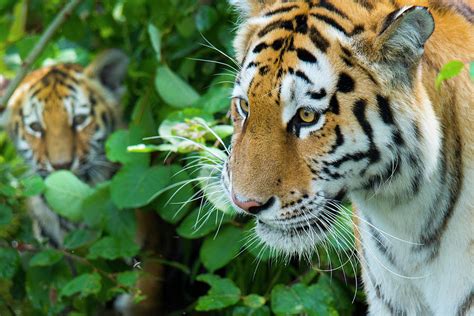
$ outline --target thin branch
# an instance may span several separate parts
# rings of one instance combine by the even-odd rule
[[[14,79],[10,83],[5,93],[0,100],[0,110],[3,110],[6,106],[8,101],[12,95],[27,73],[31,66],[41,54],[50,40],[57,30],[65,21],[69,17],[73,11],[82,0],[72,0],[67,4],[63,8],[50,24],[41,37],[38,42],[24,61],[21,66]]]

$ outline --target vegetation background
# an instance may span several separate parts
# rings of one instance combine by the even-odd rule
[[[127,92],[123,102],[124,115],[129,129],[116,131],[108,140],[106,148],[108,159],[122,166],[110,181],[91,187],[64,170],[43,179],[28,172],[5,133],[0,132],[0,315],[90,315],[107,306],[120,294],[129,293],[139,302],[144,296],[135,286],[137,278],[144,273],[139,262],[148,256],[135,242],[136,228],[135,211],[157,213],[161,219],[155,230],[161,238],[158,262],[164,266],[164,272],[158,281],[163,285],[163,314],[248,315],[352,315],[365,311],[351,233],[341,234],[331,239],[315,258],[296,260],[280,258],[257,243],[253,236],[254,221],[234,215],[216,182],[218,170],[232,131],[227,113],[233,76],[238,66],[228,56],[233,56],[232,41],[237,19],[225,0],[164,0],[104,1],[84,0],[55,35],[33,68],[55,63],[70,62],[85,65],[98,53],[107,48],[120,48],[131,58],[126,82]],[[66,2],[58,0],[0,0],[0,74],[12,78],[41,34]],[[24,204],[26,197],[43,194],[51,209],[71,220],[86,223],[85,228],[72,232],[66,237],[64,249],[50,249],[34,240]],[[163,137],[147,140],[142,139],[155,136]]]

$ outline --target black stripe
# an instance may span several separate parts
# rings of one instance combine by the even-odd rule
[[[345,57],[351,58],[352,56],[352,54],[350,50],[343,46],[341,46],[341,48],[342,52],[347,56]]]
[[[389,261],[392,266],[396,267],[395,260],[395,259],[391,252],[389,248],[386,244],[384,240],[385,238],[380,234],[378,230],[373,227],[373,225],[368,225],[369,227],[370,232],[375,243],[377,248],[382,255]]]
[[[340,129],[340,127],[338,124],[335,128],[336,139],[331,149],[328,153],[330,154],[334,153],[337,149],[339,147],[344,144],[344,137]]]
[[[259,74],[263,76],[264,75],[266,75],[269,71],[269,66],[263,66],[259,68]]]
[[[360,33],[364,31],[364,27],[361,25],[355,25],[352,31],[350,32],[349,32],[342,27],[337,21],[330,17],[317,13],[311,13],[311,17],[312,16],[330,25],[336,29],[340,31],[349,37]]]
[[[343,12],[332,4],[326,0],[321,0],[318,5],[318,7],[320,7],[332,12],[346,19],[349,19],[349,17]]]
[[[299,8],[297,5],[292,5],[290,6],[284,7],[276,9],[272,11],[267,12],[264,16],[266,16],[266,17],[282,13],[288,12],[294,9]]]
[[[376,147],[373,141],[373,130],[370,124],[367,120],[365,112],[366,106],[367,101],[361,99],[356,101],[353,108],[353,112],[357,119],[364,132],[369,139],[370,143],[370,147],[367,153],[370,161],[372,164],[380,159],[380,152]]]
[[[329,41],[326,39],[324,37],[314,26],[312,26],[309,32],[309,36],[314,45],[322,52],[325,54],[330,45]]]
[[[472,311],[470,310],[474,309],[474,288],[472,288],[470,292],[459,307],[456,315],[459,316],[467,316],[469,311]]]
[[[360,5],[369,11],[371,11],[374,7],[370,0],[354,0],[354,2]]]
[[[306,34],[308,31],[308,25],[307,20],[308,22],[308,16],[306,15],[298,15],[293,19],[295,19],[296,25],[295,32],[302,34]]]
[[[274,30],[280,29],[284,29],[289,31],[293,31],[293,22],[290,20],[285,20],[283,21],[279,20],[271,23],[266,26],[260,31],[259,30],[258,36],[261,37],[265,36],[265,35]]]
[[[328,109],[327,110],[337,115],[340,113],[340,109],[338,100],[336,94],[333,94],[330,100]]]
[[[311,98],[315,100],[319,100],[323,98],[327,95],[326,90],[323,88],[321,88],[321,90],[319,92],[309,91],[307,93]]]
[[[341,158],[333,162],[327,162],[326,164],[337,168],[341,166],[344,163],[350,161],[359,161],[365,158],[368,158],[368,154],[364,152],[354,152],[356,153],[347,154],[345,155]]]
[[[311,53],[307,50],[302,48],[297,48],[296,50],[297,56],[299,59],[305,62],[312,63],[317,63],[317,58]]]
[[[337,85],[337,90],[340,92],[344,93],[348,93],[353,91],[355,87],[355,83],[351,76],[344,72],[342,72],[339,76],[338,82]]]
[[[312,84],[312,82],[307,76],[305,73],[299,70],[298,69],[295,73],[296,76],[302,79],[309,84]]]
[[[393,115],[388,99],[380,95],[377,95],[376,97],[380,115],[382,119],[385,124],[394,125],[395,125],[395,121],[394,120]]]

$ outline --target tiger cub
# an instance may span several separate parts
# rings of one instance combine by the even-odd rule
[[[474,315],[474,86],[467,71],[435,88],[435,80],[442,66],[453,59],[467,64],[474,60],[474,8],[471,1],[413,0],[309,0],[305,1],[231,0],[242,16],[234,44],[240,66],[236,78],[231,109],[234,126],[231,151],[222,173],[223,186],[237,209],[255,217],[257,222],[256,231],[261,240],[276,251],[289,255],[306,255],[313,252],[317,243],[323,242],[330,231],[337,233],[342,199],[349,198],[356,207],[354,227],[370,315]]]
[[[105,140],[117,127],[122,126],[120,100],[124,90],[123,81],[127,70],[128,58],[124,53],[118,50],[109,50],[99,55],[86,69],[76,64],[62,64],[41,68],[28,75],[14,92],[7,105],[7,129],[18,152],[34,172],[44,177],[57,170],[70,170],[87,183],[94,184],[110,178],[117,167],[106,159],[105,150]],[[33,222],[35,236],[40,240],[45,240],[53,246],[61,247],[66,233],[78,226],[49,209],[42,197],[33,197],[28,202]]]

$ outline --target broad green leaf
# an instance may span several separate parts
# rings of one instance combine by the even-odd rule
[[[293,288],[282,285],[277,285],[273,287],[271,294],[271,305],[272,311],[276,314],[288,314],[293,315],[303,313],[305,312],[305,307],[302,300],[294,290]]]
[[[176,165],[172,165],[170,170],[171,180],[167,187],[169,189],[161,194],[157,199],[156,204],[154,207],[160,216],[166,221],[170,223],[175,224],[181,220],[186,215],[187,215],[194,203],[188,202],[193,198],[194,190],[192,184],[188,183],[191,179],[187,172],[180,166]]]
[[[270,316],[270,309],[266,306],[262,306],[258,308],[254,308],[243,306],[238,306],[232,309],[232,316]]]
[[[50,266],[56,263],[62,259],[64,255],[60,252],[56,250],[52,249],[48,249],[43,251],[42,251],[33,256],[29,262],[29,265],[33,267],[36,266]]]
[[[165,188],[168,183],[170,175],[170,168],[166,166],[156,166],[149,168],[138,165],[130,165],[121,169],[113,178],[111,186],[111,193],[112,199],[117,206],[121,208],[125,208],[140,207],[149,203],[154,198],[156,193]]]
[[[243,304],[247,306],[255,309],[258,308],[262,306],[266,303],[266,299],[263,297],[259,295],[255,294],[249,294],[251,295],[244,296],[243,299]]]
[[[339,314],[344,316],[348,316],[352,315],[355,306],[352,301],[353,293],[338,280],[335,278],[331,278],[325,274],[321,274],[318,281],[316,286],[318,291],[321,293],[326,293],[326,297],[322,298],[330,302],[332,297],[333,306],[338,310]],[[313,288],[312,291],[316,291]]]
[[[201,5],[203,6],[200,6],[196,15],[196,25],[199,32],[203,32],[207,31],[217,22],[218,18],[218,14],[214,8],[210,6],[206,5]]]
[[[14,9],[14,16],[13,23],[10,30],[8,38],[8,42],[14,42],[22,38],[25,34],[25,29],[27,17],[28,5],[28,1],[22,0],[17,2]]]
[[[216,275],[208,274],[200,275],[195,279],[204,282],[210,285],[211,287],[207,294],[207,295],[199,297],[196,307],[196,311],[207,311],[221,309],[236,304],[240,299],[241,292],[239,288],[229,279],[225,279],[220,277]]]
[[[80,180],[69,171],[57,171],[46,178],[45,183],[46,187],[45,194],[44,194],[47,201],[54,211],[70,220],[77,221],[81,219],[81,204],[84,198],[88,196],[92,192],[91,188]]]
[[[204,266],[211,272],[223,267],[236,257],[242,245],[242,230],[233,226],[228,226],[221,229],[216,236],[212,235],[208,236],[201,247],[200,252],[200,259]]]
[[[3,226],[10,224],[13,218],[13,212],[10,206],[4,204],[0,204],[0,227]]]
[[[196,101],[196,105],[202,108],[205,112],[213,114],[221,112],[226,113],[230,107],[231,88],[221,86],[217,86],[210,89],[201,97]]]
[[[37,195],[42,193],[45,189],[45,185],[43,180],[40,176],[34,175],[36,176],[29,177],[22,180],[21,183],[23,187],[23,196],[27,196],[28,197]]]
[[[117,274],[117,281],[120,285],[128,287],[132,287],[136,286],[136,285],[139,275],[138,271],[127,271],[125,272],[124,272]]]
[[[75,230],[66,235],[64,239],[64,248],[67,249],[76,249],[82,247],[95,241],[99,237],[99,233],[96,231],[87,230],[83,229],[78,229],[80,230]]]
[[[61,291],[60,295],[65,297],[69,297],[76,294],[80,294],[82,298],[99,293],[101,289],[101,276],[97,273],[86,273],[79,276],[73,279],[64,286]]]
[[[191,212],[182,222],[177,229],[177,233],[182,237],[189,239],[196,239],[205,236],[211,232],[215,230],[221,225],[231,221],[232,217],[228,215],[214,211],[210,211],[208,207],[204,207],[200,210],[198,208]]]
[[[436,79],[435,84],[436,89],[439,89],[440,86],[443,81],[454,77],[458,75],[462,70],[464,66],[464,63],[460,61],[456,60],[447,63],[442,67]]]
[[[152,46],[155,52],[155,55],[158,62],[161,62],[161,34],[158,28],[154,25],[150,23],[148,25],[148,35],[149,35]]]
[[[183,108],[188,106],[196,102],[199,98],[199,94],[186,82],[177,75],[169,68],[165,66],[158,67],[155,79],[155,86],[158,92],[165,102],[171,106],[179,108]]]
[[[5,279],[9,280],[14,276],[19,266],[20,258],[17,251],[13,249],[0,247],[0,280]]]
[[[149,165],[149,155],[145,153],[133,153],[128,151],[127,147],[131,145],[135,145],[135,140],[132,139],[131,132],[127,130],[119,130],[112,134],[108,139],[106,143],[106,151],[107,157],[110,161],[114,162],[118,162],[127,165],[133,164],[140,165]]]
[[[135,256],[139,250],[139,246],[131,239],[127,237],[112,236],[108,236],[102,238],[96,242],[90,247],[88,256],[87,257],[91,259],[102,258],[113,260],[119,258],[129,258]]]

